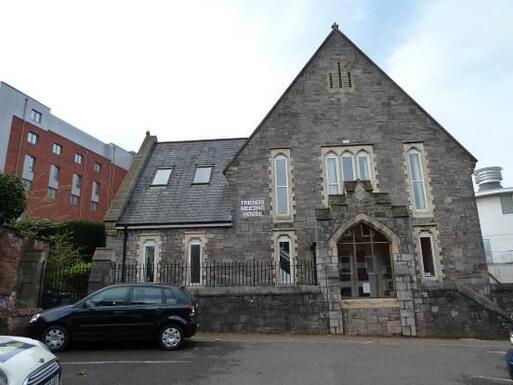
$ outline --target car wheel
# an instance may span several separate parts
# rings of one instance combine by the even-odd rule
[[[43,332],[41,340],[52,352],[56,352],[61,351],[65,349],[69,341],[69,335],[67,331],[63,326],[57,325],[52,325]]]
[[[161,347],[165,350],[175,350],[179,348],[183,344],[185,337],[184,333],[181,327],[174,324],[170,324],[172,325],[167,325],[160,331],[159,336],[159,343]]]

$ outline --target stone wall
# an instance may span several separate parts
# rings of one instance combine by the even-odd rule
[[[0,227],[0,308],[6,308],[13,307],[22,308],[37,307],[40,285],[41,270],[48,255],[49,245],[46,241],[19,236],[15,230],[4,227]]]
[[[394,299],[364,299],[362,300],[342,300],[342,313],[344,329],[344,334],[356,336],[387,336],[402,335],[400,307],[398,301]]]
[[[513,315],[513,284],[495,284],[491,286],[491,296],[498,305],[508,314]]]
[[[48,255],[49,243],[44,241],[19,236],[15,230],[0,226],[0,334],[23,334],[26,323],[31,314],[36,313],[38,305],[43,264]]]
[[[126,254],[126,263],[131,264],[138,262],[141,263],[140,257],[142,250],[144,239],[153,239],[157,242],[159,258],[162,263],[176,262],[181,261],[185,262],[187,254],[185,239],[192,234],[205,240],[203,248],[204,261],[214,260],[219,261],[229,261],[240,260],[234,253],[233,243],[237,241],[230,234],[232,229],[222,228],[199,228],[191,229],[175,228],[177,229],[141,230],[136,230],[132,229],[128,230]],[[122,261],[122,257],[124,237],[124,231],[118,230],[115,237],[109,236],[108,241],[108,245],[115,253],[115,260],[119,265]]]
[[[417,329],[417,335],[421,337],[452,338],[470,338],[503,339],[508,338],[510,321],[466,296],[456,289],[455,285],[448,284],[443,286],[428,288],[414,292],[415,310]],[[507,291],[502,291],[497,297],[512,306],[513,302],[510,298],[513,294],[511,288]],[[494,293],[490,298],[494,299]]]
[[[276,333],[283,332],[324,334],[328,333],[327,305],[318,287],[303,287],[255,288],[201,288],[191,289],[197,298],[200,306],[199,311],[200,330],[214,332],[257,332]]]

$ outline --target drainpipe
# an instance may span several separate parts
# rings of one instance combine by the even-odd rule
[[[28,102],[28,98],[25,98],[23,111],[22,128],[21,133],[20,140],[18,144],[18,148],[16,161],[15,168],[15,175],[18,175],[19,166],[19,162],[22,144],[24,135],[25,127],[26,111]]]
[[[128,237],[127,226],[125,225],[123,230],[124,234],[123,246],[122,263],[122,276],[121,278],[122,282],[125,282],[125,269],[126,259],[127,243]]]

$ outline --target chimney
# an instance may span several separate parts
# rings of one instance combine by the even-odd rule
[[[501,183],[502,179],[502,167],[486,167],[475,170],[474,175],[475,181],[479,188],[478,192],[497,189],[501,189],[502,187]]]

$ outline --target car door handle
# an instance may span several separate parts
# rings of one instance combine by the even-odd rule
[[[121,314],[125,312],[122,310],[114,310],[113,313],[116,314]]]

